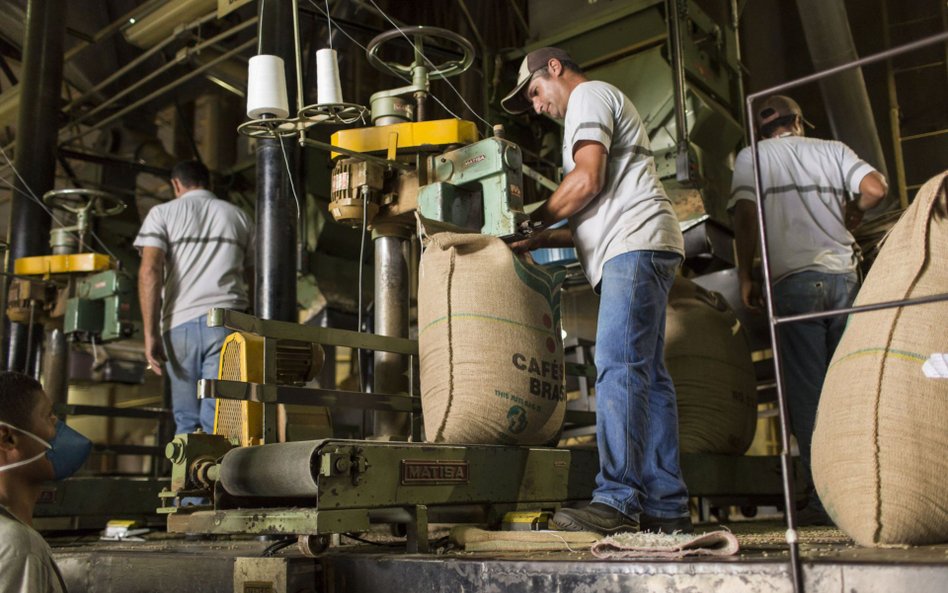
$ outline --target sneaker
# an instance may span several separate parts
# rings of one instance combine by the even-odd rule
[[[694,532],[694,527],[690,515],[672,518],[667,518],[655,517],[642,513],[639,520],[640,524],[640,530],[644,532],[671,534],[677,533],[690,534]]]
[[[562,508],[554,515],[553,520],[558,528],[565,531],[587,531],[605,535],[612,535],[624,532],[639,532],[639,526],[638,522],[610,506],[600,503],[594,502],[584,508],[578,509]]]

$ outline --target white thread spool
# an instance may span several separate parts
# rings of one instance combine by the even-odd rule
[[[257,55],[250,58],[248,70],[247,116],[253,119],[259,119],[267,115],[279,118],[286,118],[289,114],[285,76],[284,61],[279,56],[267,55]]]
[[[337,104],[343,102],[336,50],[325,48],[316,51],[317,65],[317,98],[318,104]]]

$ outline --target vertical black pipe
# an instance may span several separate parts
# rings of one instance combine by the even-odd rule
[[[50,216],[28,196],[32,192],[39,198],[53,187],[56,164],[57,138],[62,80],[66,0],[29,0],[28,5],[20,84],[21,92],[17,122],[14,166],[20,175],[15,176],[8,239],[10,244],[7,271],[12,272],[16,258],[49,253]],[[37,323],[31,337],[27,325],[5,321],[4,360],[7,369],[30,372],[34,365],[42,339],[42,325]]]
[[[686,94],[685,71],[682,36],[682,26],[687,17],[687,3],[683,0],[666,0],[666,18],[668,25],[670,52],[672,64],[672,76],[675,112],[677,153],[676,158],[676,181],[684,183],[691,181],[689,155],[689,142],[686,105]]]
[[[297,210],[287,170],[296,175],[299,151],[298,145],[292,138],[283,140],[271,139],[258,140],[256,148],[257,170],[256,242],[255,271],[256,283],[255,314],[261,318],[296,322],[296,262]],[[291,114],[296,112],[295,41],[293,37],[292,4],[291,0],[261,0],[259,4],[258,53],[280,56],[285,63],[288,99]],[[299,188],[300,184],[294,179],[295,186]]]

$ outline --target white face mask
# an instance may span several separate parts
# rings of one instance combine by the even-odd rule
[[[0,425],[3,425],[27,435],[43,445],[45,449],[38,454],[28,459],[20,461],[0,467],[0,472],[6,471],[14,468],[23,466],[38,460],[46,455],[47,450],[52,449],[52,445],[43,439],[30,432],[10,424],[6,422],[0,421]]]

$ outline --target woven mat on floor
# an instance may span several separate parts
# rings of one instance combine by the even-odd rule
[[[591,548],[592,555],[602,559],[620,559],[653,558],[674,559],[689,556],[728,556],[736,554],[739,549],[738,539],[728,531],[719,530],[700,534],[678,534],[630,533],[618,534],[598,541]]]

